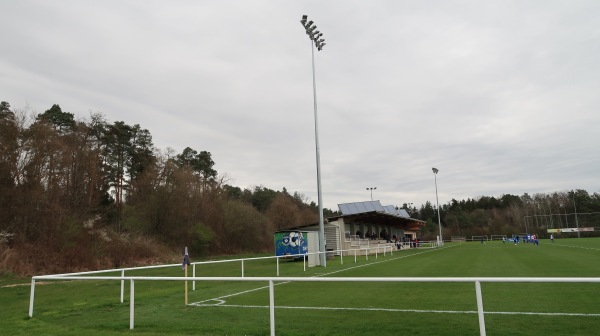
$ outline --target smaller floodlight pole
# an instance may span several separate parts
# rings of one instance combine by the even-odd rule
[[[324,39],[320,38],[323,34],[320,31],[316,30],[317,27],[312,20],[307,22],[307,15],[303,15],[301,21],[300,21],[311,41],[312,64],[313,86],[314,109],[315,131],[316,158],[317,172],[318,203],[319,213],[319,246],[320,262],[321,266],[326,267],[325,241],[323,208],[321,184],[320,155],[318,131],[317,101],[316,94],[315,66],[314,55],[314,47],[316,47],[319,52],[325,46]]]
[[[370,190],[371,194],[371,201],[373,201],[373,196],[372,196],[373,194],[373,190],[375,189],[376,191],[377,187],[367,187],[366,190]]]
[[[575,215],[575,219],[577,231],[578,237],[579,238],[581,237],[579,229],[578,220],[576,205],[575,198],[575,191],[573,191],[573,196],[572,194],[574,209]]]
[[[442,227],[441,226],[440,212],[438,196],[437,181],[437,174],[439,171],[435,166],[432,170],[434,174],[435,183],[436,195],[436,201],[438,217],[439,233],[439,238],[438,245],[443,245]]]

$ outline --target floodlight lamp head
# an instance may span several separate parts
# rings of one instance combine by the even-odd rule
[[[433,173],[436,174],[440,171],[438,169],[434,167],[435,168],[432,168]]]
[[[308,23],[306,25],[307,28],[311,26],[314,22],[312,20],[308,21]]]
[[[306,26],[307,17],[308,16],[304,15],[301,20],[302,21],[300,21],[303,26]]]

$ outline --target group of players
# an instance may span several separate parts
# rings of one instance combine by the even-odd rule
[[[522,237],[515,235],[510,239],[509,240],[513,241],[516,246],[521,240],[524,243],[529,243],[533,244],[538,247],[539,243],[539,242],[537,234],[527,234]],[[503,238],[503,242],[507,241],[505,240],[507,239]],[[553,236],[552,239],[553,241]]]

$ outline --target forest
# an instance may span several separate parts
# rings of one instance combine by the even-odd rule
[[[91,113],[85,118],[76,118],[74,114],[63,111],[57,103],[44,112],[36,115],[25,109],[12,109],[8,102],[2,101],[0,105],[0,272],[26,276],[180,261],[182,246],[189,246],[196,257],[273,251],[273,231],[318,222],[318,205],[296,192],[290,193],[284,186],[280,192],[258,185],[244,189],[229,184],[228,176],[216,172],[210,151],[186,147],[180,154],[169,148],[160,150],[153,145],[151,132],[138,124],[129,125],[121,121],[108,122],[101,113]],[[445,239],[454,236],[505,234],[537,231],[543,237],[547,228],[576,226],[599,226],[596,213],[600,212],[600,195],[578,189],[545,194],[503,195],[499,198],[482,196],[475,199],[455,200],[440,206],[440,217]],[[412,216],[427,222],[421,233],[421,239],[434,239],[438,229],[438,209],[429,202],[418,207],[402,204]],[[337,210],[324,209],[324,218],[338,215]]]

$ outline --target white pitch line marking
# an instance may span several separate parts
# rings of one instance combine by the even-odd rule
[[[556,244],[550,243],[552,244],[547,244],[545,245],[552,246],[559,246],[564,247],[577,248],[591,250],[600,250],[600,249],[596,248],[588,247],[577,246],[569,245],[560,244],[554,243]]]
[[[356,311],[373,311],[396,312],[421,313],[433,313],[456,314],[477,314],[478,311],[433,310],[402,309],[388,308],[375,308],[371,307],[365,308],[326,307],[315,307],[293,306],[275,306],[276,309],[288,309],[311,310],[333,310]],[[498,312],[486,311],[485,314],[508,315],[528,315],[551,316],[568,316],[591,317],[600,317],[600,314],[588,313],[554,313],[532,312]],[[196,306],[205,307],[220,307],[243,308],[262,308],[266,309],[270,308],[269,306],[251,305],[236,305],[214,304],[215,305],[207,304],[199,304]]]
[[[396,260],[418,255],[435,251],[439,251],[440,249],[434,249],[430,250],[425,250],[421,252],[403,256],[391,258],[384,260],[372,262],[367,264],[359,265],[323,274],[316,275],[312,277],[318,277],[325,276],[357,268],[368,266],[375,264]],[[269,288],[269,286],[262,286],[257,288],[249,290],[222,296],[215,298],[205,300],[191,303],[188,305],[199,306],[203,306],[204,302],[217,301],[222,301],[223,304],[226,301],[222,299],[234,296],[256,291]],[[274,284],[275,286],[285,284],[290,282],[282,282]],[[451,246],[446,247],[442,247],[441,249],[450,248]]]

